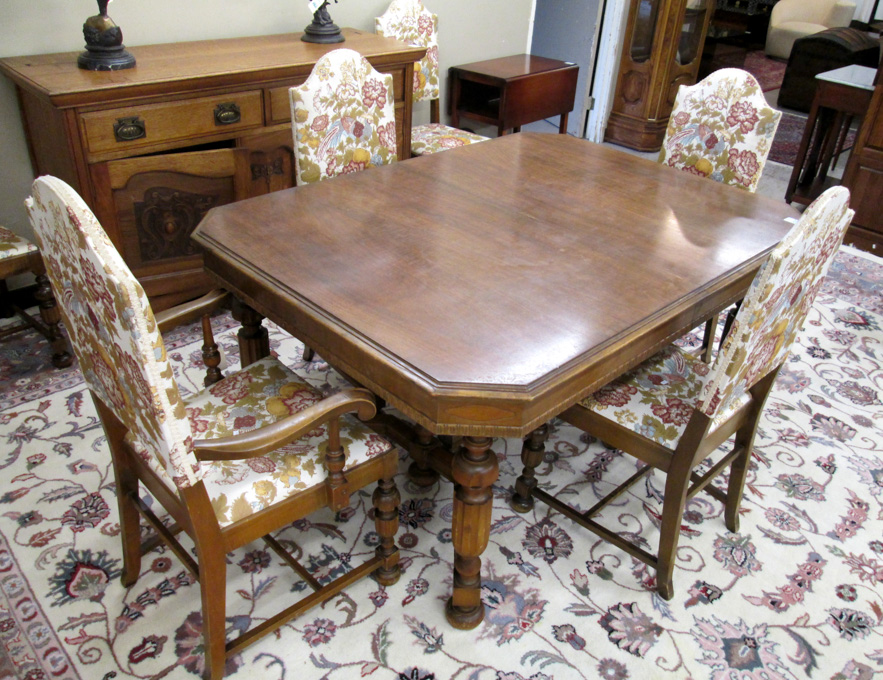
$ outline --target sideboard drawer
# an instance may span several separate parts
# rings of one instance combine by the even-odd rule
[[[268,98],[269,102],[268,111],[268,124],[274,124],[287,122],[291,120],[291,115],[289,91],[290,87],[301,85],[307,79],[304,78],[279,87],[268,88]]]
[[[191,143],[198,138],[222,135],[229,131],[239,131],[261,127],[263,123],[262,94],[259,90],[220,95],[83,113],[81,119],[86,141],[87,152],[92,155],[118,151],[127,151],[163,145],[177,141],[185,141]]]
[[[289,87],[301,85],[307,77],[290,82],[283,86],[268,88],[268,125],[287,122],[291,120]],[[380,71],[384,73],[389,73],[393,78],[394,97],[396,102],[403,101],[404,89],[404,69],[396,69],[389,71]]]

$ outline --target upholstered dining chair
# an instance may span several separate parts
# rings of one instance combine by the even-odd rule
[[[658,160],[671,167],[705,177],[752,192],[756,190],[782,113],[769,106],[757,81],[752,75],[742,69],[728,68],[714,71],[696,85],[679,87]],[[718,320],[716,316],[707,321],[703,343],[704,360],[710,362]],[[732,322],[732,315],[728,315],[724,333]]]
[[[0,339],[28,328],[33,328],[46,338],[50,345],[52,353],[51,362],[58,368],[70,366],[73,360],[66,340],[59,326],[60,317],[39,249],[30,241],[1,226],[0,227],[0,299],[5,298],[9,295],[6,279],[17,274],[32,273],[36,277],[37,287],[35,294],[40,316],[39,320],[17,305],[2,299],[5,315],[10,316],[15,313],[23,322],[0,330]]]
[[[801,327],[854,212],[848,208],[849,191],[835,186],[818,198],[769,256],[756,275],[713,366],[672,345],[564,412],[560,417],[611,446],[630,454],[646,465],[590,508],[572,506],[536,487],[533,469],[538,462],[526,446],[523,456],[525,471],[516,483],[512,506],[523,511],[532,506],[531,497],[540,500],[655,569],[658,593],[667,600],[673,596],[673,571],[683,515],[688,499],[703,489],[725,504],[724,515],[728,531],[739,530],[739,510],[754,439],[766,397]],[[666,473],[657,552],[653,554],[637,542],[610,530],[591,518],[653,468]],[[729,467],[729,478],[726,493],[709,484],[716,476]],[[732,449],[713,464],[705,461],[733,436]]]
[[[782,113],[769,106],[756,79],[746,71],[734,68],[725,68],[713,72],[697,84],[690,86],[682,85],[678,91],[662,145],[659,161],[672,167],[754,192],[760,178]]]
[[[51,176],[36,179],[27,205],[72,342],[108,439],[116,482],[124,557],[123,584],[130,587],[139,577],[142,554],[154,546],[157,540],[140,543],[140,514],[200,582],[206,677],[212,679],[223,677],[227,658],[314,605],[323,602],[359,578],[373,572],[381,584],[390,585],[399,578],[398,553],[393,542],[398,523],[399,494],[392,480],[398,465],[397,451],[388,441],[348,414],[364,419],[376,412],[372,395],[363,389],[348,389],[324,398],[273,357],[262,359],[226,377],[215,375],[207,388],[187,398],[179,391],[160,332],[177,323],[203,318],[207,346],[214,346],[206,310],[226,297],[220,292],[210,293],[203,299],[154,315],[142,289],[85,203],[67,184]],[[325,584],[291,557],[271,534],[320,507],[347,508],[351,493],[379,479],[373,498],[375,525],[381,540],[373,558]],[[226,643],[225,614],[226,554],[261,537],[316,591]],[[139,496],[139,483],[158,501],[176,523],[167,527]],[[174,537],[182,529],[194,541],[198,563]]]
[[[411,156],[425,155],[483,141],[490,138],[449,126],[441,123],[439,106],[440,88],[438,52],[438,17],[427,9],[420,0],[392,0],[384,14],[375,19],[375,30],[377,34],[397,39],[410,45],[428,48],[426,55],[414,65],[413,103],[424,101],[430,102],[430,123],[413,126],[411,130]]]
[[[397,158],[396,128],[394,106],[393,77],[389,74],[381,74],[359,53],[349,49],[336,49],[320,57],[304,84],[289,89],[295,150],[296,182],[301,185],[394,162]]]

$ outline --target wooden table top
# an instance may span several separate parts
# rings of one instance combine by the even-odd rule
[[[398,63],[405,59],[416,61],[425,54],[425,48],[409,46],[397,40],[350,28],[344,28],[345,43],[327,45],[303,42],[300,33],[296,33],[125,47],[137,59],[135,68],[112,71],[90,71],[77,67],[78,52],[0,58],[0,71],[22,87],[47,97],[58,107],[96,103],[154,94],[166,95],[174,90],[173,83],[179,80],[184,91],[193,91],[196,82],[203,88],[218,87],[255,82],[255,73],[260,72],[263,79],[284,79],[308,74],[317,60],[330,50],[344,47],[358,51],[377,67],[387,63]]]
[[[745,192],[619,151],[565,135],[521,133],[212,209],[193,235],[206,252],[206,266],[229,290],[315,348],[319,354],[436,434],[522,436],[743,295],[765,255],[792,226],[783,219],[799,214],[785,203]]]
[[[454,66],[450,69],[460,72],[476,74],[505,81],[514,78],[527,76],[538,73],[565,68],[577,68],[575,63],[569,62],[528,54],[519,54]]]

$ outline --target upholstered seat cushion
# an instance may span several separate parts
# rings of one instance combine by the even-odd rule
[[[238,434],[270,424],[319,402],[324,396],[274,358],[268,356],[184,400],[194,439],[211,439]],[[200,473],[219,522],[222,527],[248,516],[284,498],[324,482],[328,473],[323,463],[327,444],[327,427],[323,426],[288,445],[261,457],[238,461],[200,462]],[[341,417],[340,437],[346,456],[344,471],[369,459],[387,452],[393,447],[389,441],[371,430],[354,417]],[[161,472],[142,447],[131,441],[136,450],[156,471]]]
[[[37,250],[36,246],[26,239],[15,234],[4,227],[0,226],[0,259],[9,258],[26,254]]]
[[[412,127],[411,151],[413,155],[426,155],[474,143],[485,141],[489,138],[439,123],[430,123]]]
[[[703,387],[711,372],[711,367],[695,356],[672,345],[649,359],[630,372],[616,379],[582,401],[581,405],[645,437],[671,449],[676,448],[689,420],[698,404]],[[726,420],[738,409],[748,403],[750,395],[743,394],[717,413],[714,419],[715,427]]]

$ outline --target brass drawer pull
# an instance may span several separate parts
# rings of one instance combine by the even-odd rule
[[[138,116],[118,118],[113,127],[115,139],[120,142],[127,142],[146,137],[146,126],[144,121]]]
[[[232,101],[227,103],[221,103],[217,105],[214,111],[215,125],[228,125],[238,123],[241,119],[241,114],[239,106]]]

